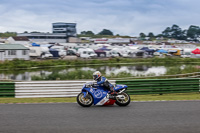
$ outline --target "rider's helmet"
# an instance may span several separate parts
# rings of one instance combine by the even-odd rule
[[[96,81],[101,77],[101,73],[98,71],[97,71],[93,73],[93,79]]]

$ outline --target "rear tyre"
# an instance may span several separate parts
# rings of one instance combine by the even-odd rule
[[[120,94],[118,95],[123,95],[124,97],[124,99],[123,99],[116,97],[116,102],[115,103],[119,106],[127,106],[130,102],[130,97],[127,93],[123,92]]]
[[[85,107],[90,107],[93,103],[94,100],[92,96],[90,95],[92,94],[88,94],[85,98],[84,95],[84,93],[79,93],[81,94],[78,94],[77,98],[77,102],[80,106]]]

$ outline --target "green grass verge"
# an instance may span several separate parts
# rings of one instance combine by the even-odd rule
[[[164,100],[168,101],[173,100],[200,100],[200,93],[196,92],[194,93],[181,93],[167,94],[159,95],[159,94],[143,95],[131,95],[131,100],[134,101],[151,101]]]
[[[168,101],[173,100],[200,100],[200,93],[180,93],[176,94],[168,94],[160,95],[156,94],[150,95],[131,95],[131,100],[134,101],[149,101],[166,100]],[[76,102],[76,97],[71,97],[73,98],[0,98],[0,103],[55,103],[62,102],[60,103],[69,102]]]

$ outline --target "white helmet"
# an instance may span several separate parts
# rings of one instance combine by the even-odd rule
[[[101,73],[98,71],[97,71],[93,73],[93,79],[96,81],[101,77]]]

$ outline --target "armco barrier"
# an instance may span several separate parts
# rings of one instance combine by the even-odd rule
[[[0,82],[0,97],[8,97],[25,98],[46,97],[75,97],[80,92],[82,87],[84,83],[88,82],[92,82],[90,81],[75,81],[70,80],[72,81],[67,80],[69,81],[37,81],[15,82]],[[199,78],[194,78],[196,79],[153,79],[121,80],[108,80],[113,84],[124,84],[128,86],[128,88],[127,92],[134,95],[141,94],[157,94],[174,93],[195,92],[199,92]]]
[[[0,97],[15,97],[15,83],[13,82],[0,82]]]
[[[29,82],[16,82],[15,85],[15,97],[18,98],[26,98],[43,97],[75,97],[81,91],[83,84],[87,82],[92,82],[90,81],[31,81]],[[115,80],[111,80],[111,83],[115,84]]]
[[[173,93],[177,93],[194,92],[199,92],[199,79],[197,78],[195,79],[149,79],[131,80],[118,80],[117,79],[116,84],[124,84],[128,86],[128,88],[127,92],[130,94],[158,94]]]

